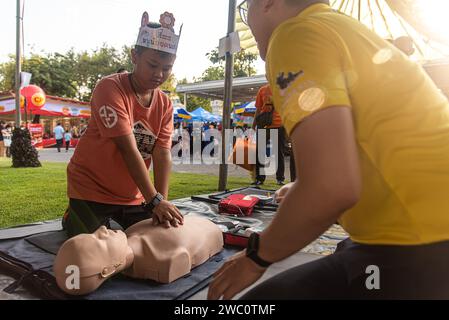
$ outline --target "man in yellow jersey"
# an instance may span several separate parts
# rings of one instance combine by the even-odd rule
[[[406,57],[401,51],[369,30],[357,21],[333,10],[326,1],[310,0],[247,0],[247,8],[247,21],[257,41],[261,56],[266,62],[267,75],[274,94],[274,104],[292,141],[299,179],[278,192],[281,206],[270,226],[259,235],[252,235],[247,250],[231,258],[217,273],[209,291],[209,299],[231,298],[261,277],[268,266],[284,259],[305,247],[324,232],[338,219],[351,238],[341,244],[335,254],[311,263],[296,267],[265,282],[245,295],[243,299],[306,299],[310,298],[371,299],[409,299],[449,298],[449,103],[421,67]]]

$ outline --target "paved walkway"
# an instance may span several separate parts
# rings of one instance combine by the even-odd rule
[[[190,164],[179,164],[181,165],[173,164],[173,171],[181,173],[190,173],[211,175],[218,176],[219,170],[219,165]],[[39,151],[39,159],[42,161],[51,162],[68,163],[73,155],[75,149],[70,149],[68,153],[64,150],[58,153],[56,149],[44,149]],[[228,174],[229,176],[238,177],[250,177],[249,172],[235,165],[229,165]],[[290,171],[289,158],[286,159],[285,169],[286,181],[290,181]]]

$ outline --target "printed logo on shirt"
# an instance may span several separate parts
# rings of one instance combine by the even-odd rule
[[[296,73],[288,72],[287,78],[286,76],[285,78],[285,73],[283,72],[278,76],[276,82],[280,89],[283,90],[287,89],[290,85],[292,83],[300,76],[304,75],[304,71],[300,71]]]
[[[156,142],[157,138],[150,129],[148,129],[140,120],[134,124],[134,134],[139,152],[141,153],[143,159],[146,160],[150,159]]]
[[[102,122],[105,127],[109,129],[113,128],[117,123],[118,121],[118,117],[117,113],[112,107],[108,106],[104,106],[100,108],[99,113]]]

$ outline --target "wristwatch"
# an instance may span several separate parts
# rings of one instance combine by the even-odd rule
[[[153,198],[151,202],[147,203],[144,203],[144,209],[149,212],[153,212],[151,211],[164,200],[163,194],[157,193],[155,197]]]
[[[268,268],[272,263],[268,262],[264,260],[258,256],[259,244],[259,237],[260,237],[258,233],[255,232],[250,235],[246,251],[246,256],[256,263],[258,265],[263,268]]]

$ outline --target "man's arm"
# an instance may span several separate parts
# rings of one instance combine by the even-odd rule
[[[278,262],[300,250],[312,242],[322,234],[346,211],[352,207],[358,202],[361,191],[361,177],[351,109],[343,106],[328,108],[313,115],[306,119],[293,130],[292,138],[296,167],[301,176],[300,180],[294,183],[287,193],[280,206],[277,214],[267,229],[261,234],[259,255],[262,259],[272,262]]]
[[[172,161],[171,152],[169,149],[163,148],[156,146],[154,149],[152,157],[153,157],[153,166],[154,178],[155,186],[159,193],[163,195],[165,199],[168,199],[169,187],[169,183],[170,175],[172,167]]]
[[[269,262],[277,262],[292,255],[313,241],[330,227],[342,213],[356,204],[359,198],[361,189],[361,180],[359,171],[358,156],[354,135],[351,111],[348,107],[333,107],[318,112],[310,116],[294,129],[292,136],[295,152],[296,166],[300,171],[301,179],[297,182],[293,183],[282,202],[278,211],[272,222],[260,236],[258,256]],[[208,299],[231,299],[239,292],[253,284],[262,276],[266,269],[259,266],[242,251],[229,259],[214,275],[214,279],[209,288]]]

